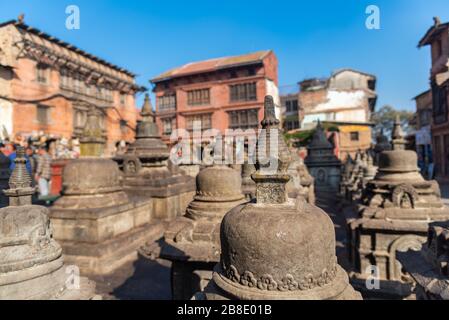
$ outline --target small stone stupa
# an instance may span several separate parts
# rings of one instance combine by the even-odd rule
[[[427,244],[426,242],[420,251],[410,250],[406,252],[398,254],[398,258],[404,267],[405,271],[409,273],[415,282],[415,292],[417,300],[449,300],[449,221],[432,223],[429,228]]]
[[[334,193],[338,192],[340,183],[341,167],[341,163],[334,153],[334,149],[332,145],[328,140],[320,121],[319,120],[311,142],[307,148],[308,152],[305,162],[311,174],[314,178],[316,191],[323,193],[329,192]]]
[[[265,99],[265,115],[261,125],[264,130],[259,136],[257,148],[257,171],[252,176],[256,184],[256,201],[238,206],[224,216],[221,226],[221,261],[215,268],[213,278],[204,291],[195,295],[196,299],[220,300],[225,299],[254,300],[277,299],[359,299],[360,295],[349,285],[347,273],[337,264],[334,226],[327,214],[318,208],[309,204],[299,197],[295,199],[289,198],[286,191],[286,185],[290,178],[287,171],[291,158],[279,129],[279,121],[275,115],[273,98],[269,95]],[[274,137],[278,143],[277,147],[270,144]]]
[[[45,300],[56,299],[69,300],[98,298],[95,294],[95,283],[85,278],[78,278],[75,268],[65,266],[61,246],[52,238],[52,227],[48,215],[48,209],[44,207],[31,205],[31,196],[35,189],[31,187],[31,178],[26,170],[25,161],[25,153],[23,147],[18,147],[17,152],[16,165],[10,180],[10,188],[4,192],[10,197],[11,205],[0,210],[0,300]]]
[[[0,154],[0,208],[3,207],[8,206],[8,197],[1,191],[8,189],[8,183],[10,175],[10,162],[9,158],[5,156],[1,151]]]
[[[225,214],[233,208],[246,201],[241,189],[241,178],[238,171],[224,165],[216,164],[201,170],[197,177],[197,190],[194,199],[188,206],[184,217],[180,217],[170,224],[164,236],[159,256],[172,262],[172,296],[175,300],[192,298],[195,293],[202,290],[212,277],[213,268],[220,259],[220,224]],[[148,249],[144,247],[141,251],[144,256],[155,255],[150,252],[154,249]]]
[[[131,197],[152,198],[154,205],[154,217],[165,220],[170,220],[178,216],[183,215],[188,204],[192,199],[195,193],[195,179],[186,174],[169,160],[170,152],[167,146],[161,139],[158,126],[155,121],[149,97],[147,93],[141,112],[142,119],[138,123],[136,131],[136,141],[128,147],[127,151],[124,155],[118,156],[113,160],[118,162],[124,174],[123,179],[124,190]]]
[[[354,211],[345,211],[350,229],[350,237],[348,243],[354,271],[353,278],[355,284],[362,290],[366,289],[365,282],[366,278],[371,276],[372,266],[376,267],[377,273],[381,282],[380,289],[365,291],[369,295],[387,297],[391,296],[403,298],[410,295],[412,285],[410,277],[402,271],[402,267],[396,257],[398,252],[406,251],[411,248],[419,248],[426,239],[428,224],[433,221],[443,221],[449,219],[449,209],[442,203],[438,184],[434,181],[426,181],[421,175],[417,166],[417,155],[415,151],[405,150],[405,142],[399,119],[397,119],[392,132],[393,150],[382,152],[379,157],[379,168],[375,178],[367,183],[361,202]]]
[[[152,214],[153,204],[151,198],[135,200],[130,199],[123,189],[120,182],[120,172],[116,163],[112,160],[99,158],[81,158],[69,162],[64,168],[62,197],[57,200],[51,208],[50,216],[55,230],[54,235],[56,240],[62,245],[67,261],[78,265],[83,273],[95,275],[103,275],[113,271],[125,263],[137,258],[137,249],[146,241],[154,241],[162,236],[164,230],[164,226],[156,222]]]

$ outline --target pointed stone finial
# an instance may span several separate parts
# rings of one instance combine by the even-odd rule
[[[279,121],[275,115],[273,98],[270,96],[265,97],[264,112],[264,118],[261,123],[263,129],[260,134],[257,144],[257,156],[256,165],[257,171],[251,176],[256,184],[256,202],[267,204],[282,204],[286,202],[288,198],[286,190],[286,183],[291,179],[287,173],[287,169],[291,161],[291,156],[279,127]]]
[[[9,197],[10,206],[18,206],[31,205],[32,201],[32,196],[35,192],[35,188],[31,186],[32,182],[31,177],[27,170],[26,165],[25,150],[22,146],[18,146],[16,152],[15,167],[13,171],[9,180],[9,185],[10,189],[4,191],[5,195]]]
[[[147,94],[145,95],[144,104],[141,110],[142,121],[150,122],[154,122],[154,115],[152,106],[149,94]]]
[[[397,115],[396,118],[392,132],[392,140],[393,150],[405,150],[405,146],[406,142],[404,138],[404,133],[401,126],[401,123],[399,115]]]

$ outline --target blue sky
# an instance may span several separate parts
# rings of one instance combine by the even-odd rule
[[[379,107],[388,103],[400,109],[414,109],[412,98],[428,88],[430,64],[429,47],[417,50],[417,43],[431,25],[433,16],[438,15],[444,21],[449,21],[449,0],[340,0],[306,1],[194,0],[187,1],[125,0],[57,0],[0,0],[0,21],[16,18],[21,13],[25,13],[25,22],[107,60],[135,72],[139,84],[149,87],[148,79],[166,70],[188,62],[273,48],[279,60],[279,77],[281,85],[292,85],[305,78],[327,76],[335,69],[349,67],[375,74],[378,78]],[[65,25],[66,16],[65,7],[73,4],[78,5],[81,13],[81,30],[66,30]],[[381,15],[381,30],[369,30],[365,28],[366,8],[370,4],[378,5]]]

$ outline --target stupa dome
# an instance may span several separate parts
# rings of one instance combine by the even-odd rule
[[[65,195],[76,194],[89,194],[104,193],[114,191],[120,189],[120,173],[117,165],[114,161],[106,159],[90,158],[83,158],[68,163],[64,169],[63,174],[63,191]]]
[[[228,279],[237,283],[263,290],[283,292],[294,291],[297,295],[302,291],[315,290],[319,291],[324,290],[327,285],[331,284],[341,271],[338,267],[335,252],[335,233],[333,224],[328,215],[320,209],[301,200],[296,206],[266,208],[254,206],[239,206],[226,215],[222,223],[221,231],[222,259],[223,269],[226,270]],[[248,228],[249,225],[257,225],[259,229],[265,232],[254,232],[254,228]],[[279,215],[271,215],[271,210],[282,211],[281,220]],[[335,294],[333,286],[328,286],[330,296]]]
[[[242,181],[240,174],[235,170],[224,165],[217,165],[201,170],[197,177],[197,193],[194,200],[215,202],[216,201],[233,201],[242,199],[241,187]]]

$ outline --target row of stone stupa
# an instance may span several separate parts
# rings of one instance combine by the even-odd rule
[[[417,155],[415,151],[405,149],[406,143],[399,119],[397,119],[392,130],[392,142],[390,146],[385,136],[379,136],[375,150],[375,157],[377,161],[377,167],[373,166],[370,153],[364,156],[359,153],[353,162],[350,158],[343,167],[342,173],[341,196],[344,216],[347,222],[348,233],[347,246],[351,267],[351,283],[368,297],[381,298],[416,298],[415,287],[417,283],[413,278],[413,268],[423,264],[414,264],[413,255],[408,258],[403,252],[420,250],[428,235],[429,223],[449,220],[449,209],[442,203],[439,187],[437,181],[426,181],[421,175],[417,166]],[[375,279],[379,286],[366,286]]]

